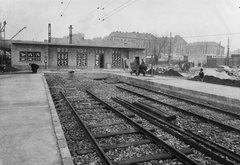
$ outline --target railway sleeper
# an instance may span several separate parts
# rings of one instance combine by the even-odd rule
[[[127,134],[141,133],[141,132],[135,129],[130,129],[132,130],[127,130],[119,132],[113,132],[102,134],[95,135],[93,136],[97,139],[102,138],[106,138],[108,137],[120,135]],[[84,136],[71,136],[71,139],[74,140],[82,140],[87,138]],[[157,129],[155,128],[149,128],[148,130],[152,132],[153,132]],[[164,139],[166,139],[165,137]]]
[[[93,125],[88,125],[88,127],[94,128],[99,127],[110,126],[115,125],[126,124],[126,122],[114,122],[114,123],[100,124],[96,123]],[[143,122],[140,120],[134,122],[141,123]]]
[[[145,162],[153,160],[162,160],[171,159],[175,158],[175,156],[171,154],[167,153],[163,153],[161,154],[157,154],[147,155],[142,157],[138,157],[130,159],[117,162],[115,163],[118,165],[127,165],[134,164],[138,163]],[[184,154],[187,155],[193,154],[193,151],[191,149],[187,148],[182,148],[184,149],[180,149],[179,151]]]

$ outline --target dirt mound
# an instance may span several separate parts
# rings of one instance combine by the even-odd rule
[[[20,71],[20,70],[11,66],[6,66],[5,72],[15,72]]]
[[[166,71],[162,73],[160,73],[157,71],[153,69],[153,73],[154,75],[169,76],[175,76],[182,77],[182,75],[178,72],[172,69]],[[147,71],[148,74],[152,74],[152,70],[151,69]]]
[[[230,86],[236,87],[240,87],[240,81],[238,80],[224,79],[216,78],[218,77],[210,76],[207,75],[205,76],[204,77],[203,83],[204,82],[216,84]],[[191,79],[188,80],[199,81],[200,81],[199,78],[199,76],[196,76]]]
[[[178,72],[172,69],[168,70],[163,73],[163,75],[168,76],[175,76],[182,77],[182,75]]]

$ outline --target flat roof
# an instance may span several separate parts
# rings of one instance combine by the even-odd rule
[[[127,43],[116,41],[112,41],[102,40],[98,41],[86,40],[78,41],[78,43],[71,44],[67,43],[50,43],[46,42],[32,41],[23,41],[16,40],[12,41],[12,44],[21,44],[34,45],[38,45],[55,46],[64,46],[77,47],[81,46],[82,47],[96,47],[101,48],[99,47],[110,48],[119,48],[132,49],[136,49],[143,50],[146,48],[142,47],[139,47],[133,43],[127,42]]]

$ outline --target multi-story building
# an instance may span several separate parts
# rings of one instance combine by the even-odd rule
[[[145,47],[145,53],[146,57],[157,56],[159,60],[164,59],[162,60],[167,60],[170,56],[172,60],[173,59],[182,59],[183,57],[186,53],[186,47],[187,43],[181,36],[177,35],[174,37],[158,37],[150,33],[129,32],[123,32],[118,31],[114,32],[111,32],[111,34],[104,38],[110,41],[115,41],[130,42],[135,43],[136,46],[141,47]],[[171,51],[170,49],[171,46]]]
[[[186,51],[187,55],[204,55],[202,54],[206,55],[208,54],[215,55],[223,55],[224,53],[224,47],[220,44],[222,43],[210,42],[196,42],[192,43],[189,43],[186,48]]]
[[[190,62],[194,62],[196,64],[200,65],[204,65],[206,64],[207,66],[210,65],[206,63],[209,63],[209,59],[212,58],[216,59],[217,58],[225,58],[224,53],[224,47],[220,44],[222,43],[211,42],[207,42],[207,41],[205,42],[199,42],[189,43],[186,48],[186,53]]]

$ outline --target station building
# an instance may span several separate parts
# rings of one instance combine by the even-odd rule
[[[116,41],[111,41],[103,40],[99,41],[85,40],[80,40],[76,43],[72,44],[68,43],[50,43],[46,42],[24,41],[19,41],[15,40],[11,42],[11,65],[16,68],[24,70],[28,68],[30,63],[34,63],[38,64],[40,68],[57,69],[65,68],[74,69],[89,69],[112,68],[125,68],[127,64],[130,61],[145,59],[144,48],[136,46],[134,43],[127,43]]]

